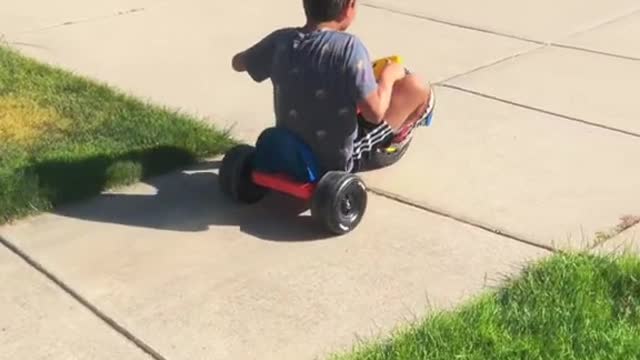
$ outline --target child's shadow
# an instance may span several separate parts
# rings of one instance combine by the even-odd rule
[[[216,162],[203,164],[189,170],[158,177],[145,181],[145,189],[125,193],[121,192],[103,194],[85,203],[62,207],[56,210],[56,214],[86,220],[165,230],[192,232],[205,231],[212,227],[230,226],[239,227],[240,231],[265,240],[276,241],[306,241],[323,239],[329,236],[316,225],[306,211],[307,207],[299,201],[279,194],[270,194],[258,204],[248,205],[234,203],[221,194],[218,187],[218,176],[214,171],[220,164]]]

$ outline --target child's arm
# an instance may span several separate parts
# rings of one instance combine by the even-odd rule
[[[232,68],[238,72],[248,72],[252,79],[258,82],[262,82],[271,76],[272,63],[279,37],[287,29],[281,29],[271,33],[249,48],[244,51],[240,52],[233,56],[232,61]]]
[[[261,82],[270,77],[271,67],[271,60],[273,56],[273,39],[271,36],[267,36],[249,48],[233,56],[232,61],[232,68],[238,72],[247,72],[255,82]]]
[[[346,73],[352,90],[352,93],[365,120],[374,124],[379,124],[384,121],[384,117],[390,104],[393,87],[396,81],[400,79],[405,75],[404,69],[401,65],[393,63],[388,63],[382,72],[379,81],[376,81],[374,72],[368,52],[364,46],[360,41],[355,41],[348,57]]]
[[[390,105],[394,83],[405,76],[404,68],[400,65],[395,63],[388,63],[382,72],[378,85],[376,90],[372,92],[358,103],[358,106],[362,112],[363,117],[368,121],[375,124],[378,124],[385,120],[384,117]]]

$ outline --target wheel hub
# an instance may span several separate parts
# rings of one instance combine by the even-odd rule
[[[353,205],[350,196],[346,196],[341,203],[341,210],[342,212],[345,216],[349,216],[353,210]]]

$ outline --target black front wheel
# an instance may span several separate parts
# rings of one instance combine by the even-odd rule
[[[266,189],[255,184],[252,180],[253,160],[255,156],[255,148],[249,145],[238,145],[227,152],[224,157],[219,173],[219,184],[222,192],[234,200],[242,203],[251,204],[259,201],[268,193]]]
[[[328,173],[322,177],[317,186],[311,202],[311,212],[314,219],[327,230],[333,234],[340,235],[350,232],[358,226],[364,216],[367,205],[367,194],[364,182],[357,176],[353,174],[342,172],[334,171]]]

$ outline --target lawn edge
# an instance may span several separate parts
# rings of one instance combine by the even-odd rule
[[[396,341],[407,335],[412,335],[413,330],[432,327],[432,323],[442,317],[455,317],[462,313],[482,304],[486,301],[492,300],[502,292],[507,291],[512,287],[519,284],[527,273],[538,271],[559,258],[577,258],[581,257],[597,259],[602,259],[621,264],[630,259],[640,261],[640,256],[631,249],[622,249],[601,253],[595,253],[588,249],[576,249],[574,250],[566,250],[548,254],[540,258],[526,261],[521,264],[521,271],[503,276],[502,280],[494,286],[487,287],[454,306],[440,309],[431,309],[421,316],[417,316],[412,320],[399,323],[395,325],[388,331],[364,338],[359,337],[350,345],[329,353],[324,359],[329,360],[357,360],[368,359],[365,355]]]
[[[116,182],[100,190],[78,199],[59,203],[54,206],[45,206],[30,204],[16,211],[16,215],[4,219],[0,218],[0,226],[7,226],[50,211],[60,206],[86,201],[106,191],[111,191],[132,185],[148,179],[182,170],[216,157],[220,155],[233,146],[240,142],[231,135],[232,127],[220,127],[208,118],[177,108],[155,102],[147,98],[135,95],[116,85],[43,61],[37,59],[25,54],[8,43],[6,39],[0,38],[0,51],[7,52],[9,57],[14,57],[25,64],[41,69],[47,73],[75,79],[91,86],[103,89],[124,102],[130,102],[136,106],[163,113],[202,130],[211,132],[218,140],[213,147],[218,148],[210,151],[197,149],[190,161],[179,162],[161,171],[157,171],[150,175],[129,178],[125,181]],[[38,164],[31,162],[14,168],[16,172],[25,171]],[[139,148],[131,149],[130,152],[153,152],[153,146],[140,146]],[[116,155],[125,155],[126,151],[121,153]]]

